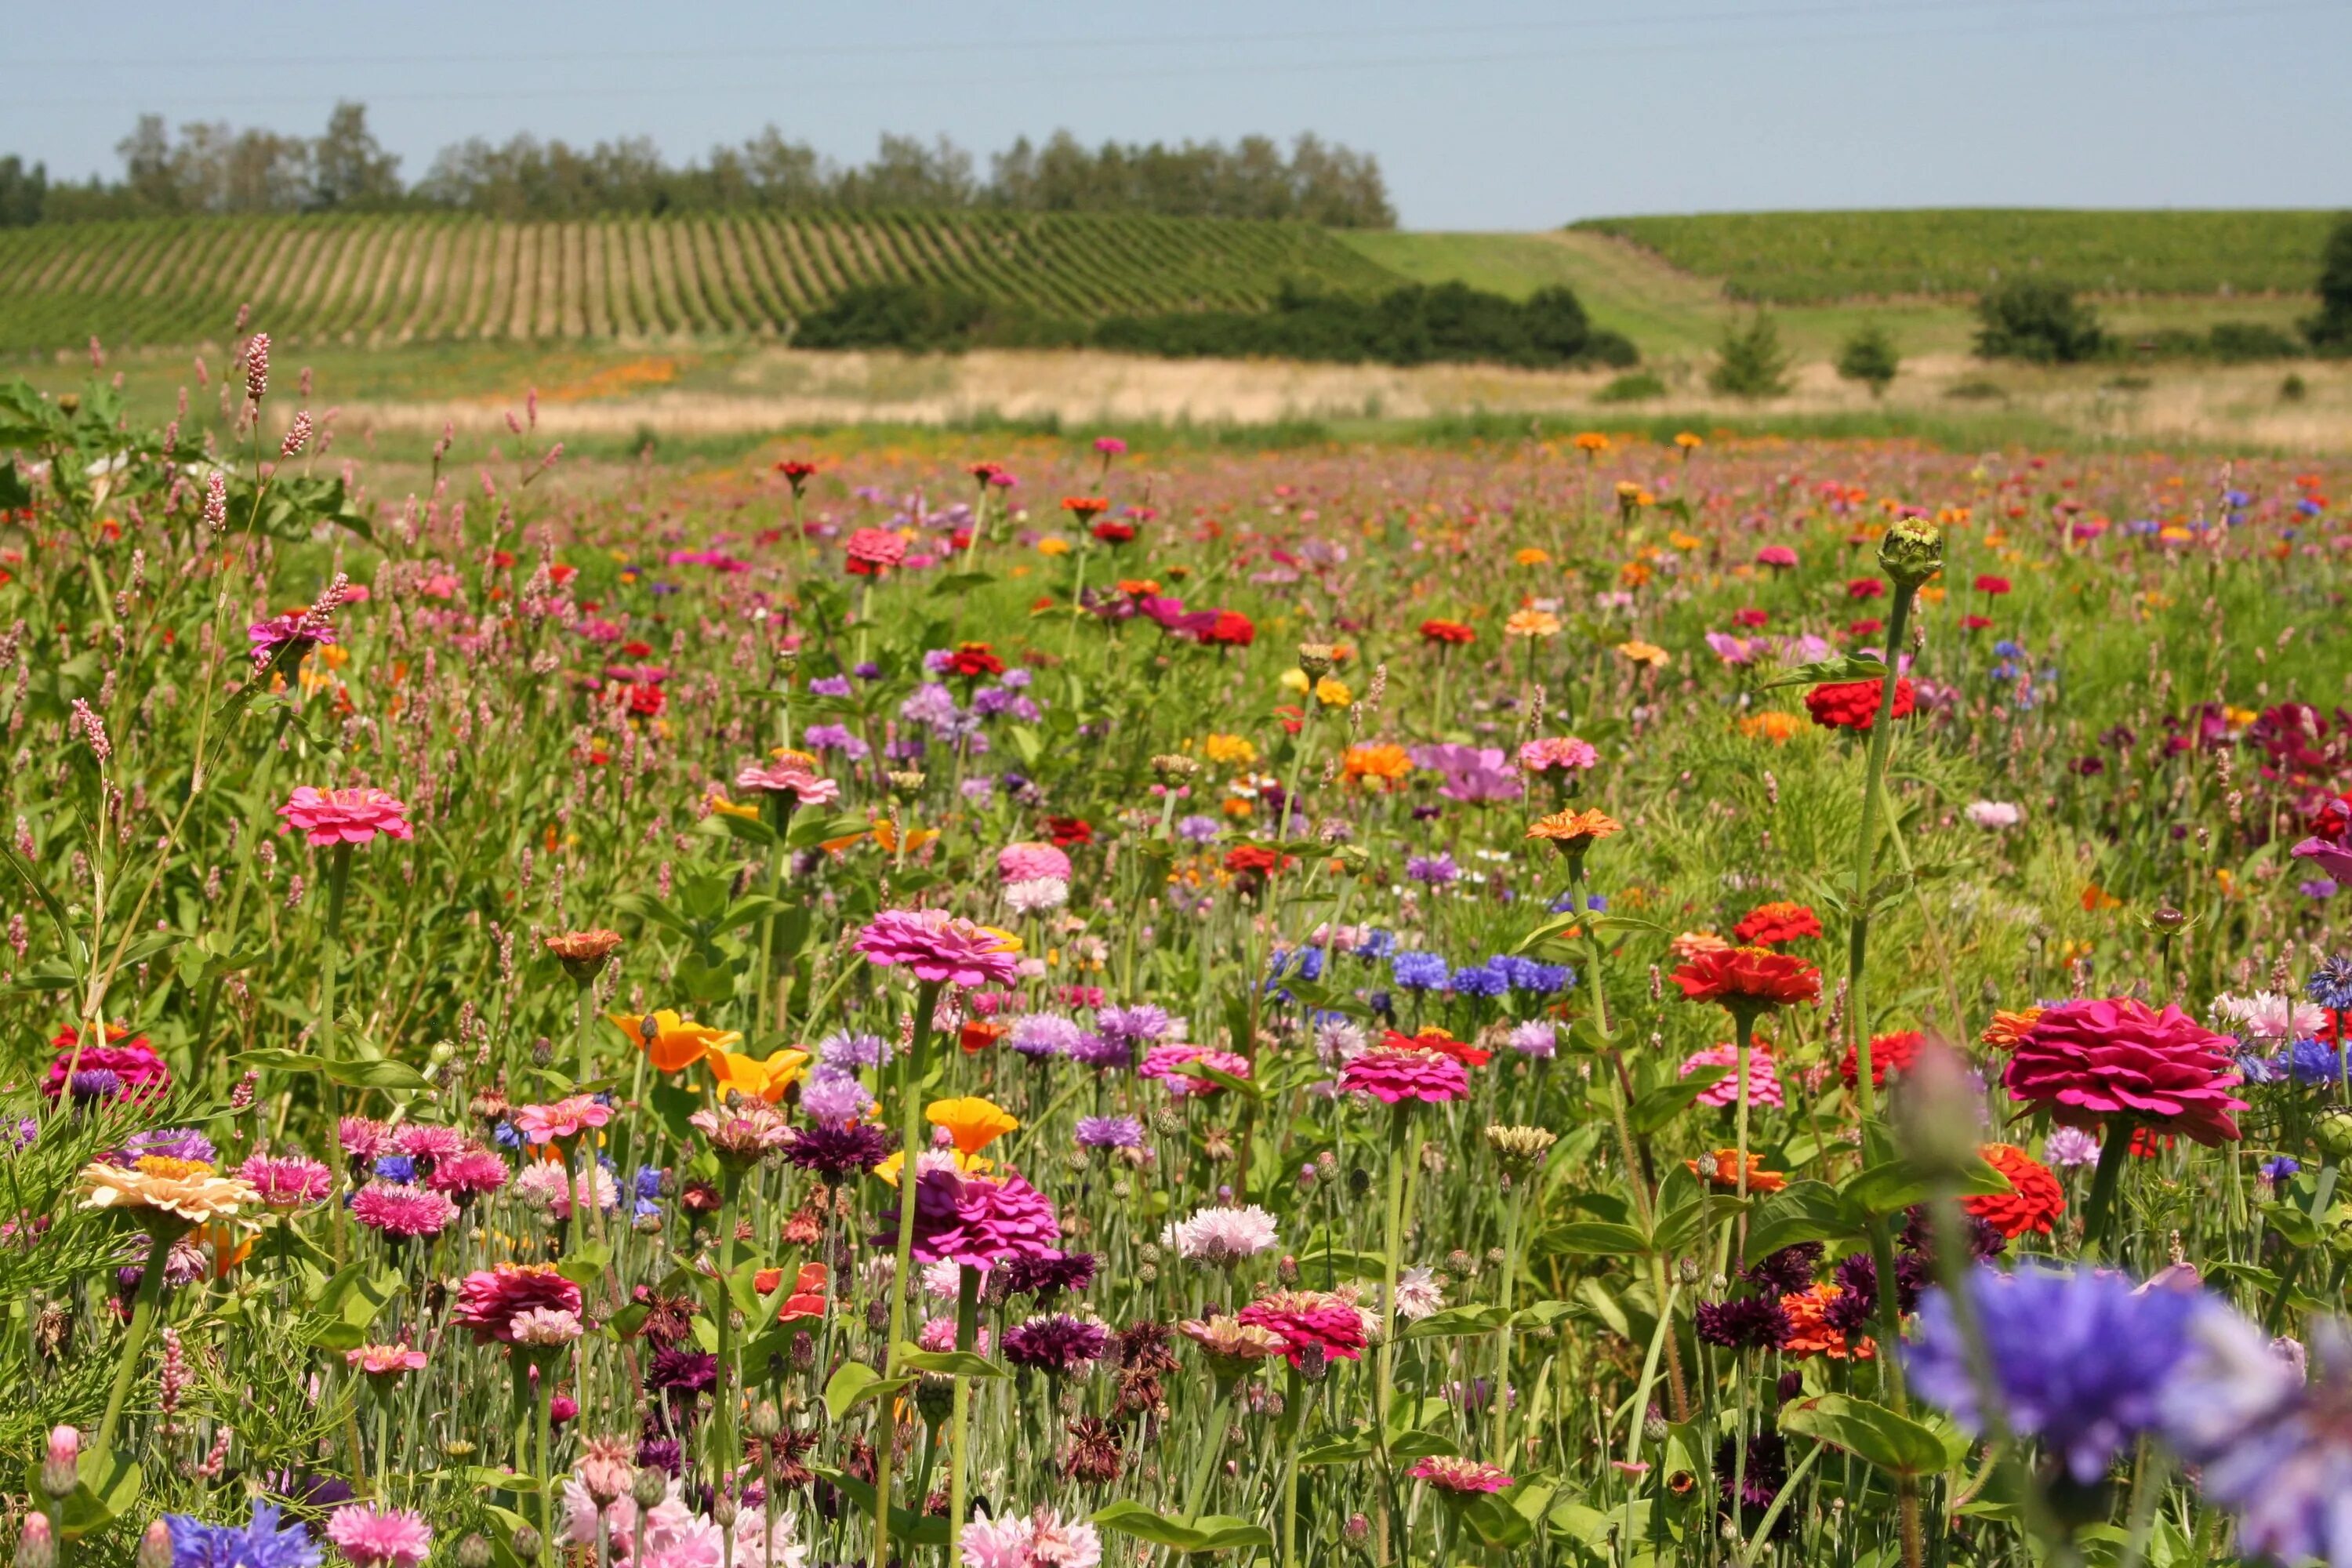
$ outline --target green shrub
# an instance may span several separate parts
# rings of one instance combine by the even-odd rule
[[[2008,395],[2005,389],[1997,384],[1979,376],[1956,383],[1945,389],[1944,395],[1949,398],[1965,401],[2006,401]]]
[[[1716,363],[1709,374],[1708,384],[1716,392],[1744,398],[1761,398],[1779,395],[1790,390],[1786,374],[1793,357],[1781,348],[1776,326],[1768,312],[1758,310],[1744,329],[1734,321],[1726,324]]]
[[[888,348],[918,353],[957,352],[978,346],[1017,347],[1069,346],[1084,340],[1082,327],[989,301],[977,295],[931,285],[896,283],[853,287],[798,322],[792,340],[796,346],[821,349]]]
[[[1174,357],[1275,357],[1313,361],[1407,365],[1435,363],[1492,363],[1534,368],[1594,363],[1622,366],[1638,362],[1638,353],[1621,334],[1592,329],[1573,292],[1561,287],[1540,290],[1522,302],[1453,281],[1433,287],[1410,286],[1373,299],[1319,293],[1287,286],[1278,292],[1273,310],[1263,312],[1201,311],[1109,318],[1097,327],[1092,341],[1104,348]]]
[[[1843,343],[1833,365],[1837,373],[1843,379],[1865,383],[1874,399],[1882,395],[1899,372],[1902,358],[1890,332],[1875,322],[1864,325]]]
[[[1664,396],[1669,389],[1659,377],[1650,372],[1639,372],[1616,376],[1596,395],[1596,401],[1604,404],[1622,404],[1643,401]]]
[[[1982,296],[1977,309],[1979,323],[1974,350],[1980,358],[2019,360],[2038,363],[2074,363],[2095,358],[2106,352],[2109,342],[2093,310],[2079,300],[2069,286],[2039,279],[2011,279]]]
[[[2333,355],[2352,353],[2352,213],[2340,218],[2332,230],[2324,252],[2318,287],[2322,303],[2321,312],[2304,322],[2304,331],[2314,350]]]

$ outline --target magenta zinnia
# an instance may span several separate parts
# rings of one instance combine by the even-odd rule
[[[1372,1049],[1355,1057],[1342,1070],[1339,1085],[1343,1091],[1365,1093],[1391,1105],[1412,1100],[1445,1104],[1469,1096],[1467,1069],[1454,1058],[1431,1051]]]
[[[2004,1081],[2014,1100],[2043,1105],[2061,1125],[2091,1129],[2110,1118],[2146,1122],[2210,1146],[2241,1136],[2231,1113],[2248,1105],[2228,1092],[2242,1079],[2231,1064],[2236,1040],[2207,1030],[2172,1005],[2158,1012],[2133,998],[2109,998],[2063,1003],[2046,1010],[2019,1042],[2005,1069]]]
[[[1014,1258],[1039,1258],[1054,1252],[1061,1233],[1051,1202],[1014,1172],[987,1177],[937,1167],[921,1171],[916,1182],[912,1260],[922,1263],[947,1262],[981,1268]],[[899,1216],[895,1207],[883,1213],[877,1246],[895,1242]]]
[[[453,1324],[471,1328],[478,1342],[514,1342],[514,1321],[528,1310],[545,1309],[579,1313],[583,1303],[580,1288],[549,1265],[501,1264],[492,1270],[478,1270],[466,1277],[460,1286],[458,1305],[451,1319]]]
[[[1449,1456],[1429,1456],[1422,1459],[1407,1473],[1441,1491],[1460,1494],[1478,1494],[1498,1492],[1512,1485],[1512,1477],[1496,1467],[1464,1458]]]
[[[1242,1309],[1235,1316],[1240,1323],[1268,1330],[1284,1340],[1286,1358],[1297,1367],[1311,1347],[1328,1360],[1359,1360],[1368,1342],[1362,1313],[1346,1299],[1329,1292],[1294,1289],[1275,1291]]]
[[[876,965],[906,965],[919,980],[967,986],[1010,984],[1015,977],[1019,939],[940,910],[885,910],[876,916],[858,935],[855,946]]]
[[[320,790],[306,785],[297,787],[278,813],[307,836],[311,846],[371,843],[379,834],[404,840],[411,839],[414,830],[404,817],[405,805],[384,790],[370,787]]]

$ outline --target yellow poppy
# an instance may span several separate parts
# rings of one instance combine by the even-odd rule
[[[674,1010],[661,1009],[646,1016],[607,1015],[607,1018],[637,1042],[657,1070],[667,1073],[679,1072],[709,1055],[740,1042],[740,1032],[719,1030],[684,1019]]]
[[[787,1048],[775,1051],[763,1061],[721,1049],[711,1050],[705,1059],[722,1089],[727,1089],[772,1104],[778,1102],[791,1085],[802,1077],[809,1058],[806,1052]]]
[[[1014,1131],[1021,1125],[1018,1120],[984,1098],[968,1096],[932,1101],[926,1109],[926,1117],[934,1126],[947,1129],[960,1152],[968,1156],[977,1153],[998,1138]]]
[[[892,1187],[896,1187],[904,1164],[904,1151],[895,1152],[872,1169],[872,1174]],[[954,1167],[960,1173],[965,1174],[982,1174],[994,1169],[994,1163],[983,1157],[967,1154],[958,1149],[953,1154]]]
[[[732,803],[722,795],[713,792],[707,797],[713,812],[751,820],[758,820],[761,814],[757,805]]]

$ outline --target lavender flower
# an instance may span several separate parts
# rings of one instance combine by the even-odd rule
[[[2196,1313],[2187,1331],[2188,1352],[2157,1398],[2165,1433],[2184,1458],[2201,1467],[2201,1495],[2238,1514],[2240,1555],[2288,1563],[2317,1558],[2336,1568],[2352,1561],[2352,1338],[2340,1321],[2324,1321],[2313,1334],[2312,1354],[2318,1374],[2311,1380],[2287,1352],[2293,1342],[2272,1342],[2237,1313],[2210,1303]]]
[[[1129,1116],[1087,1116],[1078,1119],[1076,1127],[1076,1141],[1081,1147],[1113,1149],[1141,1148],[1145,1142],[1145,1130],[1139,1119]]]

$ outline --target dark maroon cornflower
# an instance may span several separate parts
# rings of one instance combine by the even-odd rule
[[[1119,1480],[1123,1467],[1123,1446],[1118,1429],[1101,1417],[1088,1416],[1068,1422],[1066,1428],[1073,1441],[1063,1465],[1065,1477],[1087,1484],[1105,1485]]]
[[[1918,1254],[1932,1258],[1937,1246],[1932,1234],[1932,1215],[1924,1204],[1906,1209],[1904,1227],[1897,1241],[1904,1252]],[[1998,1226],[1980,1215],[1967,1215],[1971,1261],[1980,1262],[2004,1252],[2009,1240]]]
[[[1791,1326],[1789,1317],[1777,1297],[1753,1296],[1696,1305],[1696,1334],[1702,1342],[1730,1349],[1777,1349],[1789,1337]]]
[[[1839,1295],[1823,1310],[1823,1321],[1830,1326],[1850,1333],[1869,1331],[1878,1312],[1876,1273],[1874,1260],[1867,1253],[1857,1253],[1842,1259],[1833,1271],[1834,1282],[1842,1288]],[[1929,1281],[1932,1270],[1928,1258],[1919,1253],[1905,1252],[1896,1260],[1898,1308],[1906,1314],[1916,1310],[1920,1292]]]
[[[647,1388],[690,1395],[713,1389],[718,1380],[718,1361],[715,1354],[667,1347],[656,1351],[645,1381]]]
[[[1768,1429],[1749,1436],[1742,1470],[1735,1436],[1727,1434],[1718,1442],[1714,1465],[1720,1504],[1727,1510],[1732,1502],[1736,1472],[1738,1479],[1738,1499],[1743,1530],[1753,1530],[1787,1481],[1786,1442],[1779,1432]],[[1772,1532],[1778,1539],[1793,1524],[1796,1510],[1785,1508]]]
[[[1741,1278],[1760,1293],[1774,1300],[1809,1289],[1825,1248],[1816,1241],[1784,1247],[1753,1263],[1741,1271]]]
[[[847,1173],[869,1172],[886,1159],[897,1148],[897,1137],[887,1130],[867,1122],[848,1125],[803,1127],[780,1151],[782,1159],[796,1167],[836,1179]]]
[[[677,1439],[663,1437],[650,1437],[640,1441],[635,1460],[639,1468],[663,1470],[674,1478],[681,1474],[681,1448]]]
[[[634,1300],[647,1307],[648,1312],[639,1331],[658,1348],[667,1348],[679,1344],[689,1337],[697,1303],[688,1297],[662,1295],[641,1284],[634,1291]]]
[[[1171,1346],[1171,1332],[1167,1324],[1145,1319],[1117,1332],[1118,1358],[1121,1366],[1130,1372],[1150,1375],[1161,1375],[1178,1371],[1180,1364]]]
[[[1063,1291],[1080,1292],[1091,1285],[1096,1276],[1098,1262],[1093,1254],[1057,1252],[1042,1257],[1009,1258],[992,1271],[989,1283],[1008,1297],[1026,1294],[1047,1300]]]
[[[1055,1375],[1065,1375],[1088,1366],[1102,1357],[1108,1346],[1108,1334],[1102,1324],[1059,1312],[1030,1319],[1007,1331],[1003,1342],[1003,1358],[1013,1365],[1038,1370]]]

